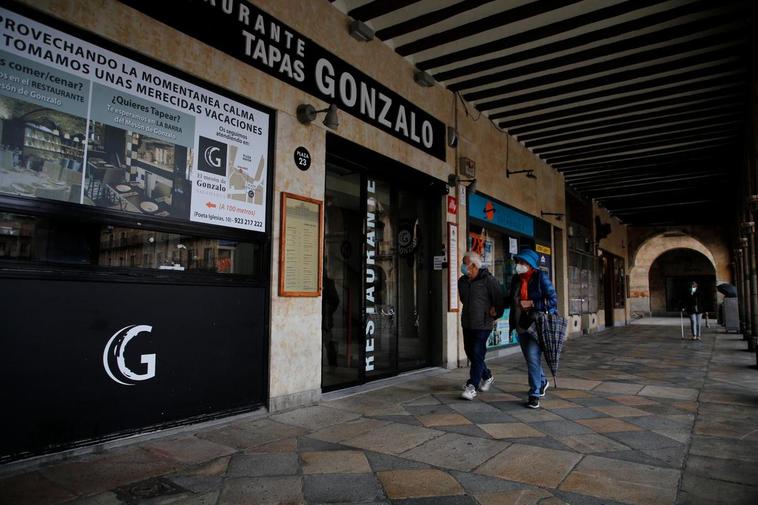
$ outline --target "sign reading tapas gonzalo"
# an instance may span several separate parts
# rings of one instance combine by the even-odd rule
[[[0,193],[78,203],[122,212],[210,224],[260,232],[266,232],[269,138],[272,121],[270,111],[244,103],[67,33],[11,11],[0,8],[0,114],[3,145],[0,149]]]
[[[153,0],[121,0],[122,2],[221,50],[289,84],[331,103],[360,119],[444,161],[446,152],[444,142],[444,124],[412,103],[297,32],[246,0],[222,0],[157,2]]]

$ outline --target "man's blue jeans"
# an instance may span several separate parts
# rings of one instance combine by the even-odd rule
[[[529,396],[539,396],[541,387],[547,382],[541,364],[541,356],[542,352],[536,339],[528,333],[519,334],[519,342],[527,364],[529,384]]]
[[[470,377],[466,384],[473,384],[477,389],[482,379],[488,379],[492,376],[491,371],[487,368],[484,360],[486,353],[486,342],[492,330],[485,330],[467,329],[463,328],[464,348],[467,357],[471,364],[470,369]]]

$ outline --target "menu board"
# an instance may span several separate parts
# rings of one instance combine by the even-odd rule
[[[176,76],[179,72],[159,70],[160,64],[149,65],[107,49],[5,9],[0,9],[3,31],[0,58],[0,193],[80,204],[130,214],[209,224],[259,232],[266,232],[268,174],[270,162],[269,144],[272,124],[271,110],[231,98],[211,85],[205,87]]]
[[[279,296],[319,296],[321,285],[322,252],[321,241],[322,205],[320,201],[288,193],[282,193],[280,243]]]

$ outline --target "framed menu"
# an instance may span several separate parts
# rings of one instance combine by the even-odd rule
[[[322,240],[323,207],[321,201],[301,196],[283,192],[281,202],[280,254],[279,259],[279,296],[306,297],[315,297],[320,296],[322,280]]]

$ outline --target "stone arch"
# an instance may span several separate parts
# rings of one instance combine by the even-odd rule
[[[717,275],[717,284],[721,282],[718,278],[720,272],[724,271],[725,265],[720,265],[713,253],[701,241],[687,234],[666,232],[656,235],[645,240],[636,250],[631,261],[632,266],[629,271],[630,309],[633,314],[647,316],[651,315],[649,275],[650,269],[656,259],[663,254],[674,249],[691,249],[704,255],[712,265]]]
[[[701,309],[712,314],[716,309],[717,305],[716,274],[714,264],[702,253],[690,248],[676,248],[662,253],[652,263],[649,272],[650,309],[653,316],[678,316],[685,295],[688,291],[692,281],[698,282],[702,305]]]

